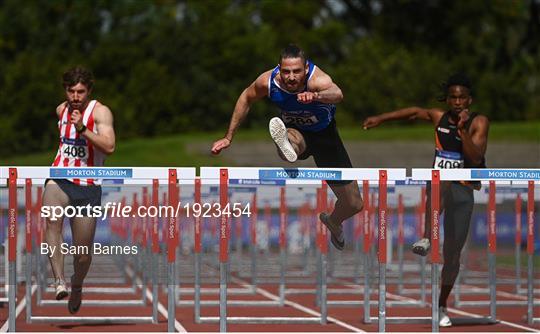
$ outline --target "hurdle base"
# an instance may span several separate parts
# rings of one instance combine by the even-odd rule
[[[118,306],[127,307],[135,307],[146,306],[145,302],[141,300],[82,300],[82,306],[99,307],[120,307]],[[42,300],[37,306],[66,306],[68,302],[67,300]]]
[[[432,324],[432,318],[430,317],[386,317],[386,324]],[[490,325],[500,323],[499,319],[494,321],[489,318],[459,318],[449,317],[453,325]],[[378,317],[371,317],[369,321],[378,321]]]
[[[386,317],[385,319],[386,324],[431,324],[432,322],[432,318],[430,317]],[[370,317],[370,321],[373,322],[378,322],[379,318],[377,317]]]
[[[473,307],[488,306],[492,305],[490,301],[459,301],[461,302],[457,303],[456,307]],[[528,305],[528,301],[503,300],[505,301],[497,301],[496,305],[498,306],[496,307],[502,307],[523,306]],[[540,302],[535,301],[533,305],[536,306],[540,306]]]
[[[274,307],[281,306],[279,301],[267,301],[245,300],[227,300],[227,306],[244,307]],[[220,300],[203,300],[199,302],[201,306],[220,306]],[[194,300],[181,300],[176,303],[177,306],[184,307],[194,306]]]
[[[137,292],[137,290],[132,287],[102,287],[104,288],[96,287],[85,287],[84,289],[84,293],[85,295],[90,294],[133,294]],[[49,287],[45,288],[45,292],[51,293],[55,293],[56,289]]]
[[[363,291],[358,291],[364,287],[361,285],[359,289],[347,288],[327,288],[327,294],[340,295],[363,295]],[[285,290],[285,295],[304,295],[315,294],[317,290],[315,289],[307,288],[301,289],[303,288],[290,288]],[[374,295],[378,292],[376,291],[372,291],[371,294]]]
[[[327,301],[327,306],[338,307],[363,306],[365,301],[354,300],[354,301],[337,300],[335,301]],[[427,304],[420,301],[386,301],[386,306],[395,307],[395,306],[406,307],[413,307],[424,306]],[[379,305],[379,300],[370,300],[369,305]]]
[[[132,324],[153,323],[153,318],[151,317],[86,317],[52,316],[33,316],[29,319],[31,323],[59,323],[82,324]]]
[[[321,317],[227,317],[225,321],[229,324],[321,324]],[[200,322],[204,324],[215,324],[219,323],[220,319],[219,317],[201,317]]]
[[[251,295],[255,294],[252,288],[227,288],[227,294],[230,295]],[[218,295],[219,293],[219,288],[201,288],[200,291],[201,295]],[[180,293],[181,294],[192,294],[195,292],[195,288],[180,288],[178,289]]]

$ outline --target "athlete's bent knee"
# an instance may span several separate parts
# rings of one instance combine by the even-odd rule
[[[62,232],[62,228],[63,222],[62,220],[54,220],[46,219],[46,227],[47,231]]]

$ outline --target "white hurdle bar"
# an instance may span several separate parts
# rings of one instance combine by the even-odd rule
[[[16,286],[16,250],[17,228],[17,186],[22,186],[26,184],[26,180],[37,180],[41,182],[47,179],[70,178],[123,179],[125,184],[149,184],[156,181],[160,184],[168,184],[170,189],[176,189],[178,182],[190,183],[194,182],[196,171],[194,167],[184,168],[163,168],[143,167],[139,168],[125,167],[77,167],[73,168],[67,167],[0,167],[0,182],[8,181],[9,203],[8,217],[9,263],[9,282],[10,286]],[[157,323],[157,285],[155,280],[153,285],[154,295],[154,302],[152,316],[122,317],[74,317],[32,316],[29,321],[39,323],[43,322],[82,323]],[[174,288],[174,250],[178,241],[176,217],[169,217],[170,232],[168,236],[169,256],[169,271],[168,279],[169,289],[168,300],[169,314],[175,315]],[[13,333],[16,329],[16,288],[9,289],[9,302],[8,330]],[[175,316],[170,316],[168,320],[168,329],[171,333],[174,329]],[[169,196],[176,196],[178,191],[173,191]]]
[[[285,180],[286,184],[310,184],[319,185],[324,180],[373,180],[382,182],[381,176],[386,187],[387,180],[404,180],[406,175],[405,169],[368,169],[352,168],[348,169],[330,168],[246,168],[242,167],[236,168],[202,167],[200,177],[205,183],[212,182],[220,185],[220,200],[222,207],[228,204],[228,184],[230,179],[277,180]],[[227,277],[228,255],[228,219],[227,215],[222,215],[220,231],[220,317],[199,317],[202,323],[219,323],[221,332],[227,332],[227,323],[258,324],[279,324],[320,323],[325,324],[327,320],[326,277],[326,254],[322,253],[322,269],[320,273],[321,295],[320,301],[321,317],[227,317]],[[327,244],[327,236],[322,244]]]
[[[25,228],[26,246],[26,283],[26,293],[25,297],[27,302],[26,313],[26,319],[29,324],[32,319],[32,283],[32,274],[33,270],[32,261],[33,256],[36,255],[37,273],[37,296],[36,305],[40,306],[59,305],[67,305],[67,300],[42,300],[41,295],[42,290],[47,284],[45,277],[47,270],[41,270],[40,262],[42,262],[41,257],[33,252],[33,244],[38,244],[41,242],[40,237],[40,231],[41,219],[39,217],[39,209],[41,206],[42,190],[42,186],[37,186],[36,197],[35,202],[33,199],[33,188],[32,179],[27,178],[25,181],[25,212],[26,224]],[[103,307],[112,306],[116,307],[123,306],[130,307],[141,306],[145,306],[147,302],[143,299],[131,300],[94,300],[85,298],[84,303],[87,306],[98,306]],[[115,273],[119,269],[120,272],[127,271],[125,266],[118,263],[113,264],[105,265],[109,268],[95,276],[99,277],[101,283],[115,283],[119,275],[108,276],[104,276],[105,273]],[[85,295],[96,293],[113,293],[126,292],[126,288],[85,288]],[[97,282],[90,278],[95,271],[99,270],[100,264],[94,257],[91,271],[85,280],[86,283],[91,282]],[[45,291],[54,293],[55,289],[49,286]],[[132,294],[137,290],[131,287],[128,292]],[[34,231],[38,232],[37,239],[32,235]],[[114,266],[113,271],[108,266]]]
[[[540,318],[534,318],[533,311],[534,302],[533,285],[534,280],[533,271],[534,225],[534,193],[535,183],[538,184],[540,180],[540,169],[449,169],[445,170],[439,170],[440,181],[488,181],[490,188],[490,197],[488,213],[489,251],[488,255],[489,275],[490,307],[490,322],[496,322],[496,285],[497,283],[495,263],[496,239],[495,231],[496,227],[495,204],[495,181],[509,181],[518,183],[527,182],[528,186],[527,214],[528,266],[528,286],[527,317],[529,324],[540,322]],[[430,180],[435,170],[430,169],[412,169],[412,179],[417,180]],[[435,247],[432,245],[432,252],[437,251]],[[434,289],[432,287],[432,297],[434,293]],[[434,308],[437,306],[434,302]]]

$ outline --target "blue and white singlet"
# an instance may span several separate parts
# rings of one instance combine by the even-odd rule
[[[293,126],[303,130],[314,132],[320,131],[324,129],[330,124],[334,117],[336,105],[318,102],[313,102],[308,104],[304,104],[297,101],[297,97],[298,93],[291,93],[279,86],[275,79],[276,76],[279,72],[280,67],[279,65],[274,68],[271,74],[269,81],[269,99],[278,106],[282,113],[281,117],[285,124],[289,126]],[[302,92],[308,91],[308,83],[316,68],[312,62],[308,61],[309,68],[305,86]]]

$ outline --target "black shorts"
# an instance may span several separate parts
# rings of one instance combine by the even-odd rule
[[[302,135],[306,144],[306,150],[297,158],[300,160],[305,160],[312,155],[316,165],[321,168],[351,168],[353,167],[348,154],[338,133],[335,120],[333,120],[325,129],[316,132],[312,132],[300,129],[294,126],[286,126],[298,130]],[[327,181],[328,184],[348,184],[352,182],[351,180],[346,180],[342,181]]]
[[[76,207],[89,205],[93,207],[101,206],[101,201],[102,191],[101,186],[93,185],[83,186],[74,184],[74,183],[66,179],[54,179],[54,181],[60,188],[69,198],[69,205]],[[46,179],[45,186],[50,180],[52,179]]]

